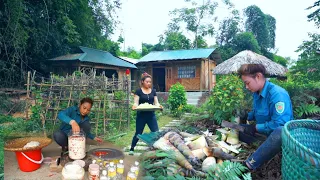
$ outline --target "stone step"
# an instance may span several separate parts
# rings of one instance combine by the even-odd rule
[[[182,122],[182,120],[172,120],[172,122]]]
[[[187,92],[186,95],[189,96],[202,96],[203,94],[203,92]]]
[[[175,122],[171,121],[173,122],[169,122],[169,124],[175,124],[179,125],[183,122]]]
[[[143,153],[140,153],[134,152],[133,156],[139,156]],[[125,155],[129,155],[129,152],[124,152]]]
[[[168,124],[164,127],[172,128],[173,127],[178,127],[180,125],[174,124]]]
[[[199,99],[191,99],[187,101],[187,104],[198,104]]]
[[[142,142],[138,142],[137,145],[140,146],[148,146],[146,143]]]
[[[150,147],[146,146],[137,146],[133,149],[136,151],[146,151],[150,150]],[[122,151],[126,152],[130,151],[131,146],[128,146],[122,149],[124,150]]]

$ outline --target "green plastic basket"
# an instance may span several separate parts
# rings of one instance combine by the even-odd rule
[[[285,124],[285,125],[282,131],[282,178],[286,180],[300,179],[320,179],[320,120],[294,120]]]

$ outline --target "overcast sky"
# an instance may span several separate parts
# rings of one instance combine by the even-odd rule
[[[116,40],[122,30],[125,40],[125,47],[133,47],[137,50],[141,50],[141,42],[155,44],[159,41],[158,36],[165,31],[170,20],[169,11],[178,8],[186,7],[184,0],[123,0],[122,10],[120,11],[119,16],[120,23],[113,39]],[[269,14],[276,19],[276,48],[278,48],[278,54],[285,57],[289,56],[297,59],[298,54],[294,52],[297,48],[304,40],[308,40],[308,32],[319,32],[312,22],[307,22],[307,16],[311,11],[304,10],[308,7],[313,4],[316,0],[232,0],[236,7],[243,15],[243,9],[251,5],[258,5],[265,14]],[[228,15],[229,11],[220,1],[220,5],[215,14],[218,15],[219,21]],[[206,39],[209,45],[213,45],[216,40],[212,37],[207,37]],[[193,38],[187,32],[186,37]],[[121,48],[125,48],[123,43]]]

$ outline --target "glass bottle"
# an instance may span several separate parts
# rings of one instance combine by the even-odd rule
[[[113,162],[110,162],[110,165],[108,169],[108,177],[112,179],[114,179],[115,178],[117,174],[116,169]]]
[[[101,176],[100,175],[100,180],[110,180],[110,179],[107,175],[107,170],[103,170]]]
[[[134,167],[131,167],[130,171],[128,172],[126,180],[137,180],[137,174],[136,176]]]
[[[120,160],[118,164],[117,165],[117,173],[122,175],[124,172],[124,167],[123,160]]]
[[[136,175],[137,177],[139,173],[139,162],[137,161],[135,161],[135,164],[131,167],[133,168]]]

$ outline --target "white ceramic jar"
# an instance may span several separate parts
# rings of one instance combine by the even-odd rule
[[[85,172],[83,168],[79,165],[74,163],[66,163],[62,171],[62,180],[84,180]]]

